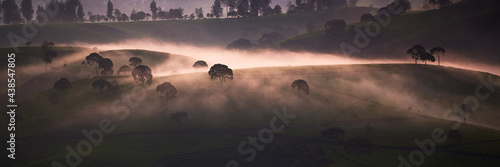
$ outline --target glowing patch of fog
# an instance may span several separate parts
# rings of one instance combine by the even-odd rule
[[[319,65],[352,64],[388,63],[403,63],[403,61],[379,60],[363,60],[336,55],[304,52],[279,51],[273,50],[249,51],[227,50],[222,48],[212,47],[200,47],[189,45],[183,45],[161,42],[146,39],[144,40],[130,40],[118,43],[104,44],[97,45],[93,44],[79,43],[74,45],[88,47],[90,48],[97,47],[101,50],[141,49],[146,50],[170,53],[173,54],[187,56],[206,61],[210,64],[223,63],[234,69],[276,66],[290,66]]]

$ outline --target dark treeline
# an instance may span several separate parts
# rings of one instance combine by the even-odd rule
[[[113,2],[108,0],[106,11],[103,11],[104,14],[94,14],[89,11],[85,13],[84,8],[80,0],[52,0],[44,5],[35,6],[36,12],[33,6],[32,0],[22,0],[21,4],[16,4],[16,0],[1,0],[0,9],[1,19],[4,24],[15,24],[28,23],[32,21],[43,22],[118,22],[131,21],[154,20],[188,20],[210,18],[221,18],[225,16],[227,18],[244,18],[261,16],[278,15],[283,14],[283,8],[279,5],[271,6],[271,0],[214,0],[211,9],[207,10],[205,15],[204,9],[200,8],[195,8],[195,12],[190,14],[184,14],[184,8],[168,9],[157,6],[156,0],[152,0],[149,6],[150,11],[136,11],[134,8],[129,14],[125,13],[114,7]],[[286,13],[291,14],[295,13],[308,12],[316,10],[330,9],[349,6],[356,6],[357,0],[320,0],[296,0],[295,3],[289,2]],[[47,18],[48,11],[56,11]]]

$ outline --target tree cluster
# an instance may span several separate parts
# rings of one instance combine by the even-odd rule
[[[434,47],[434,48],[430,50],[430,53],[426,51],[426,49],[421,45],[416,45],[407,50],[407,54],[411,55],[411,58],[415,60],[415,64],[417,64],[417,61],[420,60],[424,62],[426,67],[426,65],[428,61],[435,62],[435,60],[436,60],[434,56],[437,56],[438,58],[438,65],[440,65],[440,57],[446,53],[445,49],[441,47]]]

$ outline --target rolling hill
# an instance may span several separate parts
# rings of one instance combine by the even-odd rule
[[[260,166],[305,166],[310,150],[319,147],[325,151],[327,157],[335,162],[335,166],[396,166],[398,154],[406,156],[413,150],[419,149],[413,140],[428,137],[435,128],[441,128],[447,133],[455,123],[448,120],[443,120],[442,114],[456,103],[462,102],[465,97],[471,96],[479,82],[477,76],[486,77],[490,74],[447,67],[406,64],[379,64],[365,65],[354,65],[271,67],[234,70],[234,81],[226,81],[222,91],[219,82],[210,80],[206,72],[202,71],[194,73],[163,76],[155,76],[153,86],[146,86],[146,98],[137,102],[137,106],[132,108],[125,120],[119,120],[120,114],[111,112],[110,107],[114,101],[124,95],[130,94],[133,87],[142,87],[140,83],[136,83],[128,76],[115,76],[72,80],[72,88],[67,91],[65,102],[50,103],[49,96],[62,93],[49,88],[21,101],[18,114],[18,136],[19,162],[26,166],[48,165],[54,161],[64,162],[67,152],[66,145],[75,148],[77,143],[86,138],[82,134],[83,128],[88,130],[98,127],[100,120],[110,118],[116,127],[113,132],[104,136],[102,145],[93,147],[91,155],[83,157],[82,166],[107,166],[112,165],[133,166],[163,166],[167,165],[184,166],[221,166],[233,159],[243,163],[247,155],[240,155],[237,150],[239,143],[269,126],[269,122],[273,117],[273,108],[283,112],[285,106],[288,113],[297,115],[282,133],[275,133],[274,138],[250,165]],[[486,101],[481,101],[480,108],[459,129],[464,136],[459,145],[454,138],[438,145],[434,154],[426,159],[425,164],[432,166],[445,164],[457,166],[488,165],[498,164],[500,135],[498,120],[500,94],[497,90]],[[372,154],[348,153],[344,146],[332,143],[329,139],[320,137],[321,131],[334,126],[346,130],[345,141],[361,136],[367,136],[374,145]],[[115,80],[119,82],[121,93],[105,89],[101,95],[90,85],[97,79]],[[179,90],[175,98],[166,103],[163,95],[155,93],[155,86],[164,82],[170,82]],[[297,91],[289,86],[295,79],[305,79],[310,86],[311,94],[298,99]],[[189,114],[189,121],[178,124],[169,116],[176,112],[185,112]],[[2,159],[2,164],[21,165]],[[373,132],[366,132],[366,126],[373,126]],[[78,64],[72,64],[70,68],[84,68]],[[493,76],[492,80],[498,83],[500,76]]]
[[[500,57],[495,54],[498,46],[500,45],[500,24],[494,20],[500,13],[499,1],[491,0],[464,0],[460,2],[440,9],[424,11],[412,12],[399,16],[393,16],[387,27],[382,27],[379,35],[372,38],[366,48],[361,48],[362,52],[357,57],[370,59],[383,58],[402,59],[407,58],[406,51],[413,46],[417,44],[423,45],[428,50],[437,46],[441,46],[447,49],[447,55],[452,56],[451,60],[485,63],[500,62]],[[301,35],[289,40],[305,45],[293,45],[293,50],[303,50],[317,52],[329,52],[324,49],[315,49],[322,44],[325,33],[324,31],[319,31],[313,33]],[[352,26],[365,26],[361,23],[357,23]],[[340,46],[324,46],[326,47],[335,48]],[[274,47],[279,48],[280,44],[275,44]],[[352,44],[352,41],[346,41],[347,43]]]

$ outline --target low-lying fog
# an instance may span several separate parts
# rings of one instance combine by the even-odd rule
[[[383,59],[371,60],[345,56],[328,54],[304,52],[280,51],[267,49],[255,51],[250,51],[228,50],[223,48],[213,47],[198,47],[196,46],[168,43],[150,39],[143,39],[141,40],[129,40],[117,43],[101,44],[97,45],[84,43],[65,44],[69,46],[81,46],[89,48],[97,47],[100,50],[111,50],[136,49],[163,52],[191,57],[197,59],[206,61],[210,65],[218,63],[225,64],[234,69],[259,67],[282,66],[324,65],[343,64],[381,64],[404,63],[413,63],[413,60],[405,53],[401,53],[398,59]],[[442,56],[441,65],[486,72],[496,74],[500,74],[500,67],[494,64],[490,65],[482,63],[475,63],[470,59],[466,59],[462,56],[458,55],[452,51],[448,51],[446,55]],[[437,59],[436,62],[427,64],[437,65]],[[420,61],[417,63],[421,64],[424,63]]]

